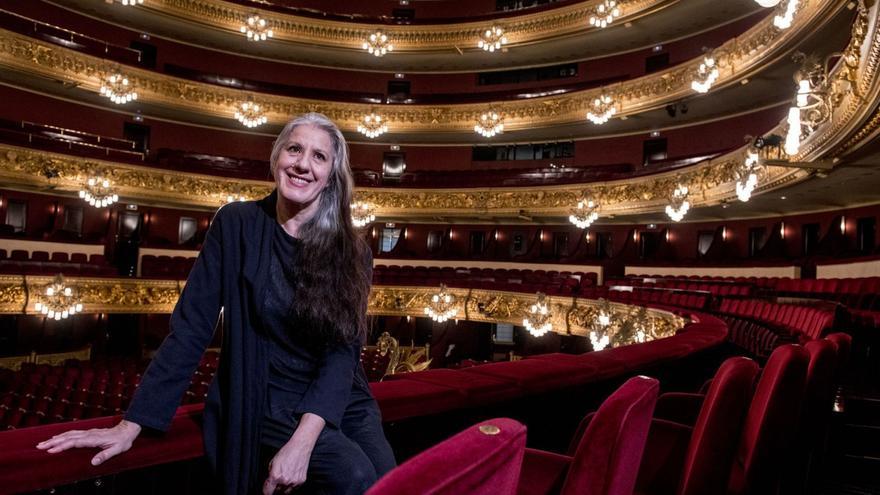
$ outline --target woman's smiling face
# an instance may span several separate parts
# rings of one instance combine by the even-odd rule
[[[329,134],[320,128],[310,125],[300,125],[292,130],[275,164],[274,178],[278,192],[279,201],[286,201],[297,210],[312,210],[317,208],[321,193],[327,184],[333,165],[333,143]]]

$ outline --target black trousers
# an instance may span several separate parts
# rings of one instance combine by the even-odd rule
[[[359,495],[363,493],[383,475],[396,465],[393,453],[382,430],[381,417],[377,404],[372,397],[365,396],[349,403],[339,429],[327,425],[320,434],[311,455],[308,470],[306,483],[293,492],[297,494],[346,495]],[[254,485],[255,493],[261,493],[263,483],[268,475],[268,466],[278,449],[268,445],[262,445],[260,459],[261,472]]]

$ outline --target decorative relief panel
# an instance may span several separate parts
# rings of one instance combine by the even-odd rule
[[[66,277],[66,284],[73,289],[78,302],[83,303],[83,313],[171,313],[184,285],[183,281],[132,279]],[[456,318],[469,321],[504,322],[521,325],[535,299],[533,294],[464,289],[447,289],[455,297],[458,310]],[[368,314],[385,315],[423,317],[424,309],[438,288],[374,286],[369,297]],[[554,332],[587,336],[597,314],[597,308],[603,301],[552,296],[548,298]],[[48,276],[22,276],[0,275],[0,314],[39,314],[34,309],[34,300],[27,295],[40,293],[53,279]],[[658,338],[671,335],[686,324],[685,319],[664,311],[611,303],[613,319],[623,322],[636,318]]]

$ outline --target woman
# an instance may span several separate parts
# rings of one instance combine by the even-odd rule
[[[276,140],[269,161],[277,190],[261,201],[229,204],[217,211],[200,254],[171,317],[170,332],[145,373],[123,421],[113,428],[66,432],[37,445],[52,454],[74,447],[99,447],[103,449],[92,460],[93,466],[129,449],[142,428],[166,431],[203,353],[209,343],[222,308],[222,350],[220,364],[209,391],[204,414],[205,452],[227,493],[273,493],[301,485],[323,493],[359,494],[395,465],[393,455],[381,429],[380,415],[359,362],[360,348],[366,336],[366,309],[371,277],[371,254],[352,226],[350,213],[353,185],[346,142],[336,125],[321,114],[309,113],[288,123]]]

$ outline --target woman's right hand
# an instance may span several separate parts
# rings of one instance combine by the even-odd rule
[[[139,434],[142,426],[122,419],[115,427],[84,430],[71,430],[60,434],[40,443],[36,447],[41,450],[45,450],[52,455],[73,448],[82,448],[95,447],[103,449],[91,459],[91,465],[96,466],[121,453],[130,449],[134,440]]]

